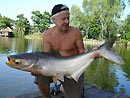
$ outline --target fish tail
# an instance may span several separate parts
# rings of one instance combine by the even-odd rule
[[[111,48],[112,48],[114,43],[115,43],[115,41],[119,36],[120,35],[116,36],[111,39],[107,42],[106,42],[99,47],[98,53],[100,54],[107,59],[116,63],[120,65],[123,65],[124,63],[124,62],[121,56],[114,52],[113,52]]]

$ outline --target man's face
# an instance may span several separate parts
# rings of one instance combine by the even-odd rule
[[[55,18],[55,23],[56,25],[59,29],[64,31],[68,29],[69,25],[69,19],[70,15],[68,11],[61,11],[60,13],[59,11],[59,15]]]

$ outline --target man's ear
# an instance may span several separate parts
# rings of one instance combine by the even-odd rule
[[[56,20],[53,16],[52,18],[52,20],[55,24],[55,20]]]

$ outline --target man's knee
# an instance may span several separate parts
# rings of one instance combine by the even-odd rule
[[[42,94],[45,98],[51,98],[50,93],[50,87],[46,86],[47,85],[43,85],[39,83],[38,82],[38,86]]]

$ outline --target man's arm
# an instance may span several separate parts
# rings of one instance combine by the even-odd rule
[[[78,38],[76,42],[77,48],[78,46],[79,53],[83,53],[85,50],[83,42],[81,33],[79,33],[77,38]],[[101,58],[103,57],[99,54],[97,53],[96,52],[93,56],[94,59]],[[95,50],[99,49],[98,48],[98,47],[94,49]]]
[[[48,37],[46,33],[47,33],[46,31],[43,35],[43,40],[44,52],[47,52],[51,51],[51,45],[49,43],[47,39],[48,39]]]
[[[85,50],[82,38],[81,32],[78,30],[77,32],[77,36],[76,43],[79,53],[79,54],[84,52]]]

